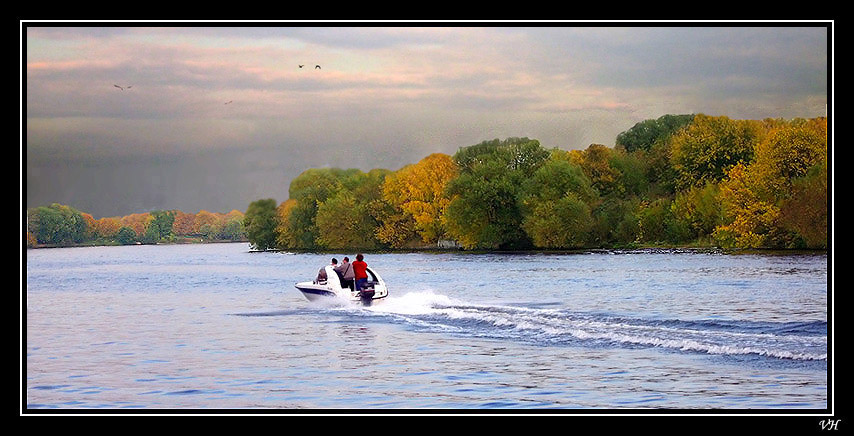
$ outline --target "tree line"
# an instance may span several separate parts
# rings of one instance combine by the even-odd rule
[[[244,213],[236,210],[223,214],[202,210],[195,214],[183,212],[179,210],[159,210],[116,217],[107,217],[96,219],[90,214],[77,210],[70,206],[55,203],[50,205],[27,209],[27,221],[26,242],[28,247],[46,246],[93,245],[113,245],[150,244],[189,241],[233,241],[246,240],[246,234],[243,228]]]
[[[309,168],[290,182],[287,200],[263,199],[252,201],[244,214],[236,210],[225,214],[206,212],[156,211],[117,217],[96,219],[69,206],[57,204],[27,209],[27,245],[120,244],[175,242],[183,239],[208,240],[248,240],[256,250],[372,250],[456,246],[470,250],[625,248],[649,246],[686,246],[743,248],[826,249],[828,223],[827,170],[827,118],[795,119],[735,120],[725,116],[669,115],[643,121],[617,136],[613,147],[593,143],[583,150],[547,149],[534,139],[514,137],[490,140],[460,148],[453,156],[437,152],[395,171],[328,168]]]
[[[827,118],[742,120],[698,114],[669,115],[643,121],[617,136],[614,147],[594,143],[582,150],[546,149],[535,139],[513,137],[491,140],[461,148],[452,156],[437,152],[396,171],[325,168],[308,168],[290,183],[287,200],[262,199],[251,202],[242,222],[248,239],[256,249],[315,250],[410,248],[449,244],[472,250],[567,249],[662,246],[698,246],[732,248],[827,249]]]

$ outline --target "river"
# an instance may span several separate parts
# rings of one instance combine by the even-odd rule
[[[105,410],[313,410],[324,411],[431,410],[655,410],[814,411],[828,408],[828,257],[824,254],[726,254],[710,251],[623,251],[572,253],[478,254],[459,252],[366,254],[366,263],[381,274],[391,288],[388,300],[373,307],[307,301],[292,284],[311,279],[330,258],[356,254],[303,254],[250,251],[246,243],[66,248],[26,250],[22,317],[25,409]]]

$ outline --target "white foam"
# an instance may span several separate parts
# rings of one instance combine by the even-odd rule
[[[616,344],[648,346],[703,353],[726,355],[745,355],[750,354],[796,360],[826,360],[827,353],[811,353],[797,348],[794,344],[802,340],[815,343],[822,341],[821,337],[780,336],[768,333],[754,333],[710,330],[633,324],[621,321],[613,322],[569,315],[559,310],[493,305],[478,305],[455,299],[429,289],[389,297],[381,304],[364,309],[378,314],[389,315],[416,326],[440,330],[499,337],[517,336],[526,339],[543,335],[549,340],[563,341],[572,338],[584,341],[604,341]]]
[[[433,290],[425,290],[406,293],[400,296],[388,296],[383,303],[375,306],[371,306],[370,310],[375,312],[405,315],[427,315],[440,312],[442,307],[450,306],[454,304],[453,300],[447,296],[435,293]]]

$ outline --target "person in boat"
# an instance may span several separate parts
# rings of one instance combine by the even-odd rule
[[[364,286],[367,281],[367,265],[364,261],[364,257],[360,252],[356,257],[356,261],[352,262],[352,266],[354,271],[355,284],[356,290],[360,291]]]
[[[322,267],[318,272],[318,274],[315,280],[316,283],[324,283],[326,282],[328,278],[325,269],[325,267]],[[331,264],[329,265],[333,266],[333,270],[336,266],[337,268],[337,261],[336,257],[331,259]]]
[[[349,261],[349,257],[345,256],[342,261],[341,265],[334,269],[339,274],[342,283],[342,287],[346,288],[350,288],[351,291],[354,290],[354,283],[355,273],[352,265]]]

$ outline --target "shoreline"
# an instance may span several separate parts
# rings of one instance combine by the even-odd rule
[[[790,249],[768,248],[728,249],[714,246],[678,245],[644,245],[632,247],[596,247],[569,249],[492,249],[468,250],[457,247],[447,247],[425,246],[419,247],[367,249],[307,249],[303,250],[291,249],[274,249],[262,250],[248,249],[252,253],[262,253],[267,252],[301,254],[339,254],[343,252],[361,252],[373,254],[439,253],[490,254],[506,255],[595,254],[599,253],[610,254],[655,253],[665,254],[672,253],[709,253],[727,255],[762,254],[767,255],[812,255],[829,254],[830,249],[812,249],[794,248]],[[160,245],[185,245],[239,243],[249,244],[248,239],[234,240],[199,240],[195,238],[183,238],[179,240],[145,244],[138,242],[131,244],[107,243],[96,243],[92,241],[87,243],[58,245],[54,244],[39,244],[35,246],[24,246],[26,250],[37,249],[96,247],[125,246]]]

